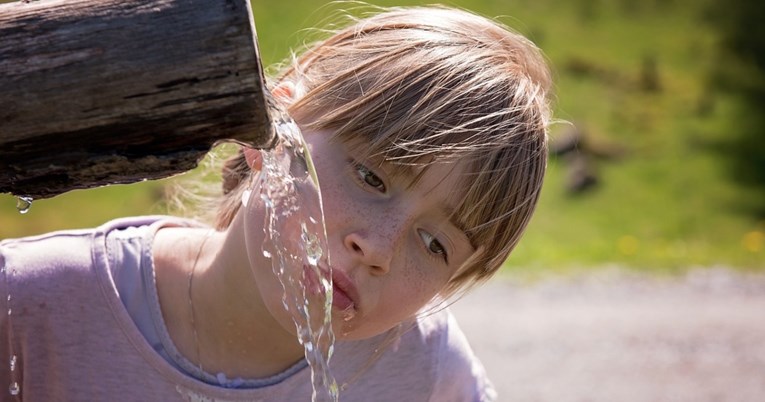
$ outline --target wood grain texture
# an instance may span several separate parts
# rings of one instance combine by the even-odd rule
[[[43,198],[74,189],[165,177],[194,168],[215,142],[232,140],[263,148],[271,145],[273,137],[249,0],[42,0],[0,4],[0,191]]]

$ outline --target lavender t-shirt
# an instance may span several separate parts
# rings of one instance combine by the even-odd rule
[[[125,280],[140,280],[142,284],[133,283],[133,296],[153,293],[153,269],[143,269],[151,250],[145,246],[159,225],[197,225],[191,221],[165,217],[139,217],[115,220],[95,229],[56,232],[40,236],[0,241],[0,295],[11,295],[7,302],[11,315],[0,314],[0,362],[8,362],[15,356],[13,372],[9,364],[0,364],[0,390],[17,381],[21,390],[16,400],[39,401],[311,401],[310,371],[301,361],[285,372],[266,379],[251,379],[246,388],[233,389],[205,382],[191,375],[169,356],[175,347],[162,341],[164,322],[157,328],[157,313],[135,314],[129,310],[142,302],[151,311],[153,303],[119,296],[128,292]],[[444,310],[420,319],[377,359],[373,359],[376,348],[384,341],[384,335],[363,341],[337,342],[331,364],[333,375],[343,387],[340,401],[490,401],[496,398],[494,390],[451,314]],[[147,335],[139,327],[154,326],[155,336]]]

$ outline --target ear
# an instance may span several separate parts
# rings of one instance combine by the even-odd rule
[[[252,169],[258,171],[262,170],[262,156],[260,150],[254,148],[246,147],[243,150],[243,151],[247,165]]]
[[[281,81],[273,88],[271,92],[274,97],[279,101],[283,103],[288,105],[294,102],[298,99],[303,95],[301,89],[294,83],[290,81]]]

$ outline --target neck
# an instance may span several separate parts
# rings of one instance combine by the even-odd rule
[[[155,265],[160,302],[169,333],[180,352],[190,361],[211,373],[223,373],[230,378],[258,378],[270,376],[283,371],[302,358],[304,352],[295,335],[287,331],[275,319],[266,307],[252,272],[242,236],[232,235],[241,232],[240,223],[236,220],[226,232],[207,233],[203,229],[169,228],[160,230],[155,241]],[[259,261],[264,265],[253,269],[271,269],[267,261]]]

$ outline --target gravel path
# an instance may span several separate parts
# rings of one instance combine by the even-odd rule
[[[452,308],[475,351],[482,360],[499,393],[499,401],[610,402],[661,402],[666,401],[765,402],[765,275],[744,274],[722,269],[693,270],[683,277],[673,279],[649,277],[627,272],[611,271],[564,279],[549,279],[528,285],[508,279],[496,279],[457,302]]]

